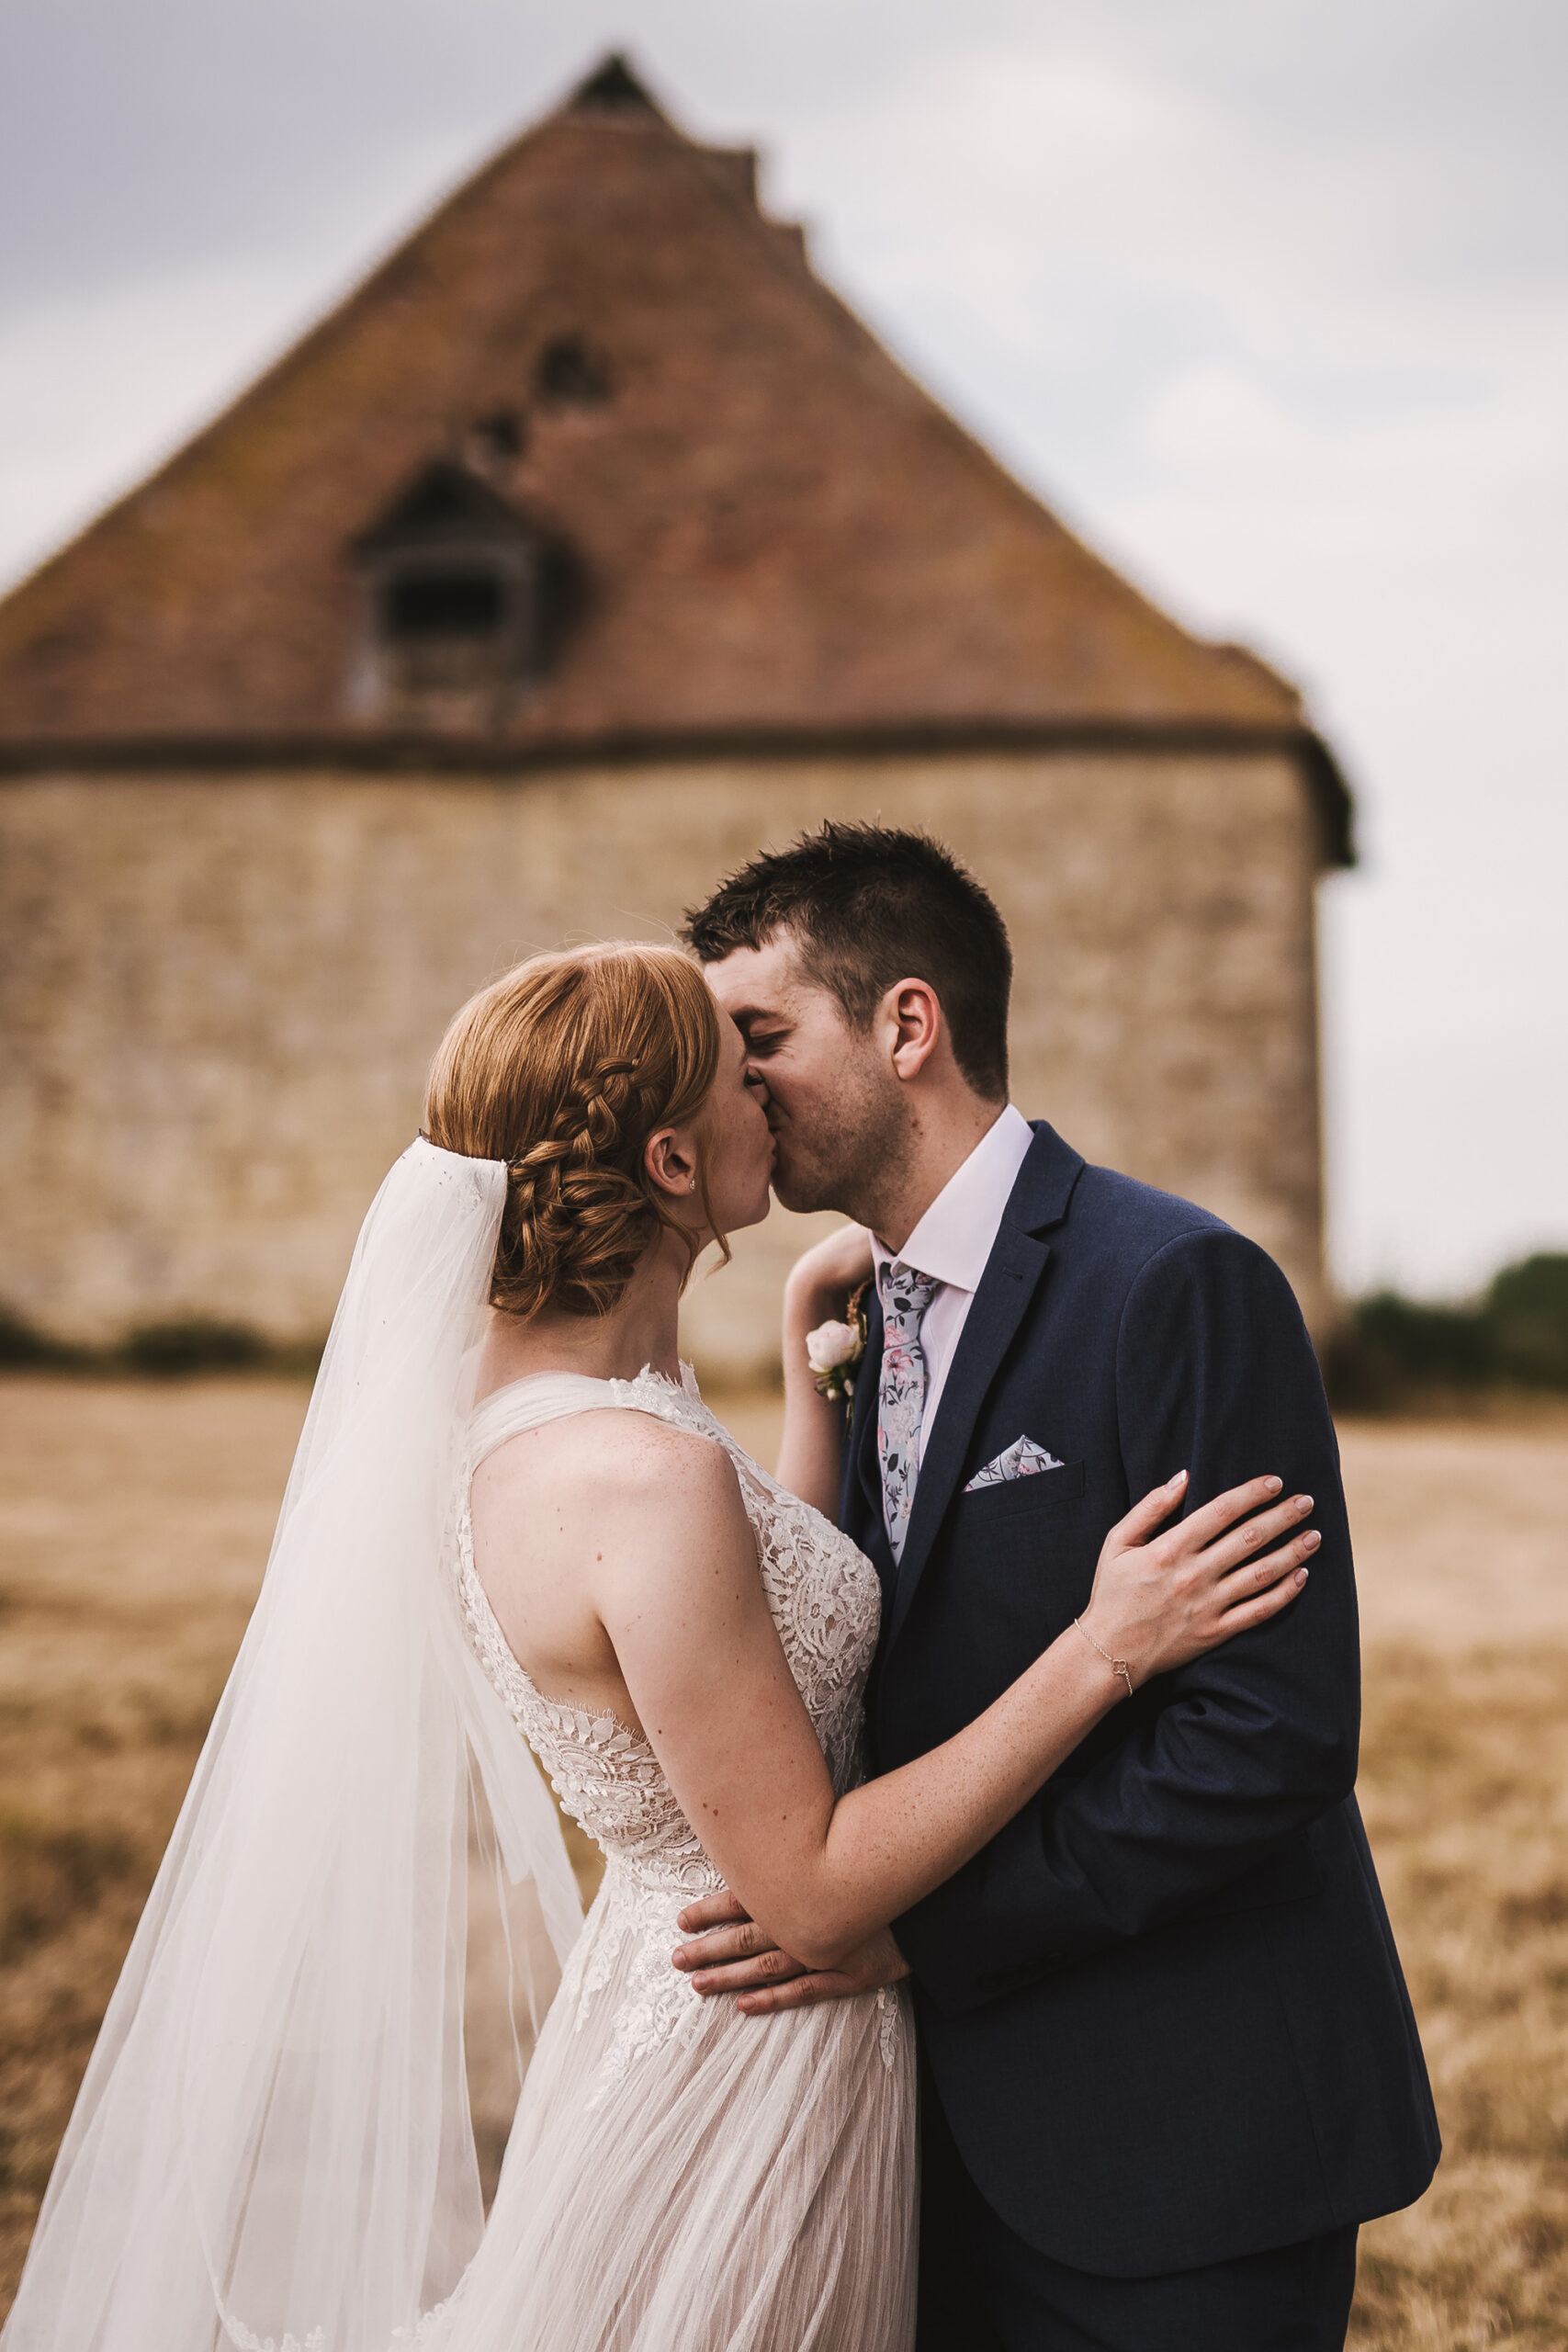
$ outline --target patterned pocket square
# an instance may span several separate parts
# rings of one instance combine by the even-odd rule
[[[1063,1467],[1063,1464],[1047,1450],[1026,1436],[1021,1436],[969,1480],[964,1491],[971,1492]]]

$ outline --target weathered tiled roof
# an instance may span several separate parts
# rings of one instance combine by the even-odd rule
[[[810,270],[799,232],[760,211],[750,153],[705,148],[683,136],[613,61],[564,106],[503,151],[212,425],[0,604],[0,758],[202,749],[203,754],[408,749],[408,726],[354,689],[366,630],[366,537],[440,460],[467,465],[569,568],[571,594],[543,672],[506,704],[434,724],[448,756],[503,759],[739,739],[950,740],[1080,734],[1293,739],[1323,763],[1292,689],[1249,655],[1193,639],[1082,546],[908,378]]]

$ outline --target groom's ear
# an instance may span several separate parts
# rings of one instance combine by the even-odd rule
[[[913,1080],[927,1067],[945,1035],[945,1023],[939,997],[928,981],[911,978],[900,980],[886,992],[877,1016],[895,1074],[906,1083]]]

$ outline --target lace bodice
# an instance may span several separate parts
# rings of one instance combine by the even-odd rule
[[[862,1700],[878,1629],[880,1594],[874,1569],[856,1546],[812,1508],[782,1488],[743,1451],[701,1399],[688,1370],[682,1387],[647,1370],[630,1383],[548,1374],[497,1391],[478,1409],[471,1425],[467,1477],[507,1438],[567,1413],[613,1405],[643,1411],[720,1444],[735,1465],[757,1546],[764,1592],[789,1665],[823,1748],[836,1791],[842,1792],[858,1776]],[[541,1695],[513,1655],[476,1574],[466,1490],[458,1537],[459,1597],[468,1636],[490,1679],[548,1774],[565,1807],[606,1852],[643,1881],[676,1890],[687,1900],[721,1883],[664,1777],[649,1742],[614,1717],[558,1703]]]
[[[863,1553],[818,1511],[783,1488],[743,1451],[705,1406],[687,1368],[681,1387],[647,1369],[633,1381],[598,1381],[570,1374],[542,1374],[497,1391],[476,1411],[470,1429],[457,1542],[458,1596],[468,1636],[493,1686],[543,1765],[564,1807],[606,1853],[606,1876],[579,1994],[584,1999],[610,1977],[626,1935],[644,1943],[641,1996],[620,2040],[619,2058],[673,2029],[692,1995],[689,1983],[669,1966],[674,1915],[687,1903],[724,1883],[681,1808],[647,1739],[614,1717],[550,1701],[536,1689],[510,1649],[475,1569],[468,1488],[478,1465],[509,1437],[574,1412],[613,1406],[640,1410],[719,1444],[733,1462],[756,1543],[763,1589],[790,1668],[823,1748],[836,1792],[842,1793],[859,1779],[863,1695],[879,1627],[880,1590],[874,1569]]]

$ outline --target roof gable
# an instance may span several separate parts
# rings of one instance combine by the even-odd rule
[[[366,551],[397,519],[397,503],[441,481],[466,517],[515,515],[561,551],[573,594],[524,690],[436,713],[433,731],[502,753],[715,737],[1128,729],[1301,732],[1295,695],[1258,662],[1191,638],[1084,548],[912,381],[809,269],[800,234],[759,211],[752,155],[695,145],[664,119],[620,61],[607,61],[571,101],[502,152],[214,424],[0,605],[0,747],[298,741],[368,750],[411,719],[365,700]]]

